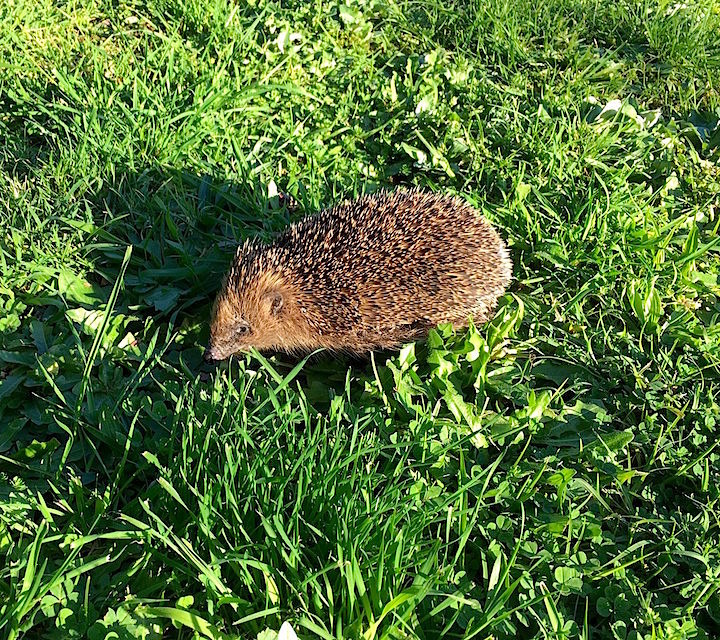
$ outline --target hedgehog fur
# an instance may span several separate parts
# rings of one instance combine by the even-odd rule
[[[414,190],[385,191],[347,201],[291,225],[268,246],[255,239],[246,241],[238,250],[213,306],[207,360],[221,360],[252,347],[262,350],[307,351],[322,347],[332,350],[361,353],[381,348],[395,348],[403,343],[425,337],[429,329],[441,323],[451,323],[456,327],[466,327],[471,319],[478,323],[486,321],[511,278],[511,264],[505,244],[495,230],[472,206],[459,198]]]

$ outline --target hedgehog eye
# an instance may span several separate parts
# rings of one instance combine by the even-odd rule
[[[250,328],[249,325],[245,324],[240,324],[235,328],[235,332],[236,336],[242,336],[246,335],[250,332]]]

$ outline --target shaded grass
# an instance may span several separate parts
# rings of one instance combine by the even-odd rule
[[[231,7],[213,1],[122,3],[82,1],[59,5],[25,1],[0,7],[0,267],[0,554],[0,628],[11,637],[271,637],[287,617],[303,637],[500,637],[699,638],[716,636],[720,618],[718,541],[718,192],[718,10],[716,4],[553,2],[543,3],[253,3]],[[512,248],[516,280],[491,324],[456,336],[443,327],[425,343],[362,362],[324,358],[294,364],[252,355],[211,372],[201,362],[208,306],[236,239],[272,231],[345,195],[406,183],[461,193],[497,224]],[[277,191],[293,194],[300,210],[289,212]]]

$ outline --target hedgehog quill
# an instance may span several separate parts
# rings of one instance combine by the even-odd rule
[[[250,348],[303,353],[318,348],[361,354],[377,349],[396,348],[403,343],[424,338],[432,327],[447,322],[458,328],[487,321],[511,278],[511,264],[505,243],[486,219],[460,198],[413,190],[396,190],[362,197],[341,203],[289,226],[271,245],[250,239],[239,248],[213,306],[206,361],[218,361]]]

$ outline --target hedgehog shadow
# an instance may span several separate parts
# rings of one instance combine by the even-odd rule
[[[89,240],[96,277],[102,273],[103,285],[118,278],[122,270],[123,254],[127,246],[132,247],[132,258],[124,273],[124,301],[157,319],[175,316],[193,316],[208,310],[238,244],[250,236],[267,237],[290,223],[291,211],[281,196],[267,196],[267,187],[255,181],[229,181],[206,174],[200,175],[184,170],[152,168],[139,172],[116,170],[114,179],[94,203],[94,236]]]
[[[89,279],[106,287],[120,277],[125,246],[132,246],[132,258],[124,273],[122,306],[136,309],[142,317],[177,325],[197,324],[199,328],[192,334],[197,344],[184,350],[195,371],[207,375],[217,367],[217,363],[205,363],[202,357],[209,338],[209,322],[212,303],[239,244],[250,236],[267,240],[296,220],[319,210],[320,206],[312,196],[300,188],[297,200],[284,194],[268,195],[268,186],[252,179],[232,181],[207,174],[199,175],[186,170],[152,168],[139,172],[115,170],[115,178],[95,204],[94,224],[97,230],[90,242],[96,245],[92,255],[96,269]],[[370,355],[323,351],[312,354],[268,351],[264,355],[271,358],[280,371],[290,371],[304,358],[308,358],[306,368],[344,373],[350,368],[371,372]],[[376,351],[376,360],[384,362],[393,350]]]

